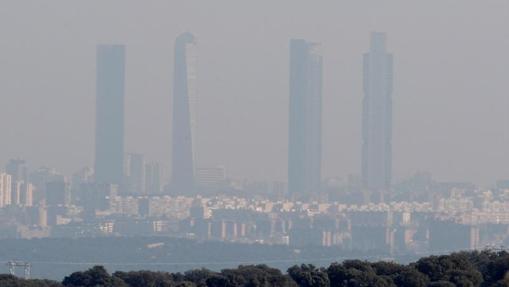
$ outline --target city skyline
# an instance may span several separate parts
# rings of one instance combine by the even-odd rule
[[[329,286],[355,284],[402,286],[468,285],[485,286],[509,283],[509,267],[499,263],[509,258],[509,137],[509,54],[509,1],[490,0],[366,1],[232,0],[196,1],[155,0],[144,2],[135,0],[83,1],[61,0],[4,0],[0,5],[0,83],[2,144],[0,150],[0,242],[5,248],[0,261],[5,263],[0,283],[71,286],[91,285],[234,285]],[[56,282],[15,278],[23,268],[25,278],[58,278]]]
[[[359,174],[361,149],[362,54],[369,45],[369,31],[384,31],[390,36],[388,50],[396,56],[394,66],[397,75],[393,95],[394,102],[393,173],[396,182],[420,170],[430,171],[441,180],[458,181],[467,180],[486,185],[509,174],[507,145],[509,133],[505,126],[509,119],[504,110],[508,93],[505,83],[509,61],[504,55],[509,46],[506,40],[507,4],[496,1],[481,4],[470,1],[451,1],[447,7],[460,9],[445,9],[436,1],[413,5],[397,0],[382,4],[372,1],[360,3],[295,4],[295,16],[286,14],[288,2],[273,4],[267,12],[263,3],[229,4],[239,14],[231,15],[220,9],[225,1],[215,4],[185,3],[174,9],[172,4],[157,0],[150,8],[128,0],[96,10],[94,1],[73,6],[51,0],[37,13],[22,3],[7,4],[17,16],[7,15],[1,20],[4,32],[0,92],[8,107],[0,117],[7,138],[0,159],[3,164],[15,157],[26,158],[32,166],[49,165],[69,175],[83,166],[93,166],[95,49],[96,43],[122,43],[130,48],[126,72],[125,113],[126,128],[125,135],[126,152],[146,154],[147,160],[160,162],[169,175],[171,134],[166,123],[171,123],[171,99],[174,38],[184,31],[191,31],[199,38],[198,89],[202,93],[198,114],[201,132],[197,135],[196,148],[203,166],[224,165],[232,176],[260,180],[283,180],[287,177],[288,38],[301,38],[322,43],[322,53],[325,59],[323,93],[323,178],[344,177],[351,173]],[[480,26],[466,19],[485,19]],[[140,19],[138,25],[129,24],[132,19]],[[14,25],[18,34],[6,29]],[[110,24],[113,14],[118,22]],[[119,5],[126,8],[117,14]],[[36,18],[38,25],[29,25]],[[436,21],[428,22],[431,14]]]
[[[317,52],[320,44],[299,39],[291,39],[289,52],[290,60],[290,111],[288,149],[288,188],[298,193],[308,193],[312,190],[320,190],[320,183],[327,178],[321,176],[322,123],[321,106],[322,56]],[[144,194],[147,187],[145,180],[145,172],[156,164],[157,171],[153,180],[162,187],[159,162],[151,162],[151,166],[145,164],[144,154],[122,152],[122,172],[119,176],[120,151],[124,151],[124,123],[125,45],[97,45],[96,118],[96,144],[95,167],[107,164],[114,164],[117,168],[109,174],[100,174],[107,169],[99,169],[97,183],[126,184],[127,191],[133,188]],[[375,196],[375,201],[383,201],[384,194],[390,190],[392,181],[392,71],[393,55],[386,52],[386,32],[370,32],[370,51],[363,54],[364,81],[363,86],[364,92],[362,109],[363,119],[362,132],[361,179],[367,198]],[[197,105],[196,84],[196,45],[194,36],[188,31],[177,36],[175,43],[175,56],[172,116],[172,155],[171,159],[172,165],[169,183],[175,188],[188,192],[193,189],[196,164],[196,148],[193,140],[196,136],[197,125],[196,120]],[[136,178],[133,184],[130,170],[134,167],[131,163],[132,157],[136,160]],[[9,159],[7,167],[18,162],[26,166],[25,158]],[[104,139],[105,129],[110,131],[109,139]],[[102,154],[109,154],[108,158],[99,158],[102,148]],[[344,179],[357,173],[353,172],[343,176]],[[302,140],[310,135],[313,140]],[[379,106],[375,110],[369,106]]]

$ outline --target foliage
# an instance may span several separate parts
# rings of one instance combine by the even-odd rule
[[[10,275],[0,274],[0,286],[3,287],[61,287],[63,286],[59,283],[54,281],[46,280],[28,280],[20,279],[14,276]]]
[[[176,273],[145,271],[117,272],[110,274],[103,266],[97,266],[85,271],[75,272],[63,279],[62,283],[46,280],[25,280],[9,275],[0,275],[0,287],[164,287],[233,287],[237,286],[254,287],[267,287],[271,286],[282,287],[326,287],[331,286],[336,287],[390,287],[394,286],[417,287],[496,287],[509,286],[509,253],[502,251],[497,252],[491,251],[454,253],[449,255],[425,257],[410,265],[403,265],[392,262],[371,262],[356,260],[347,260],[341,263],[332,263],[327,269],[308,264],[292,267],[287,270],[287,274],[265,265],[248,265],[230,269],[225,269],[219,272],[203,269],[192,270],[184,273]]]
[[[327,274],[325,270],[317,268],[315,266],[308,264],[304,264],[300,266],[294,266],[288,269],[288,273],[293,280],[300,286],[304,287],[319,286],[329,286],[330,282]]]

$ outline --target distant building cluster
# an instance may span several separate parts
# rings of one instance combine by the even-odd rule
[[[146,175],[139,177],[130,173],[137,180],[127,180],[125,185],[97,183],[90,169],[85,169],[70,177],[64,176],[51,169],[42,168],[29,172],[25,161],[16,159],[9,162],[5,172],[0,174],[0,238],[37,238],[50,237],[63,238],[125,236],[163,236],[193,239],[200,241],[217,241],[279,245],[287,245],[297,249],[315,246],[334,247],[352,251],[360,250],[390,254],[424,254],[432,252],[445,252],[462,249],[480,249],[491,246],[502,246],[509,243],[509,185],[500,181],[493,189],[483,189],[467,183],[436,182],[427,174],[418,174],[400,183],[392,185],[390,197],[386,198],[387,202],[364,203],[362,180],[352,179],[348,182],[322,181],[321,200],[295,200],[283,182],[257,182],[237,181],[226,178],[223,168],[201,169],[199,173],[201,192],[195,195],[172,194],[164,189],[149,190]],[[132,184],[145,192],[132,192]],[[147,167],[136,160],[129,163]]]
[[[480,248],[507,244],[509,240],[509,184],[503,181],[488,190],[466,183],[446,183],[434,181],[430,174],[420,173],[400,183],[392,183],[392,113],[393,57],[386,49],[386,36],[382,33],[372,33],[370,50],[364,54],[364,98],[362,104],[362,169],[359,176],[350,176],[347,180],[323,179],[321,172],[322,158],[322,91],[323,63],[318,44],[295,38],[289,42],[289,82],[288,177],[286,182],[253,182],[229,178],[224,166],[204,167],[198,165],[195,146],[197,93],[196,88],[196,40],[189,32],[176,38],[173,94],[171,180],[165,184],[161,163],[146,160],[143,154],[125,152],[124,143],[125,49],[123,45],[101,45],[97,47],[95,167],[82,169],[71,176],[65,176],[50,168],[31,169],[23,159],[14,159],[8,162],[0,176],[0,238],[136,236],[154,235],[233,242],[289,245],[297,249],[309,246],[334,246],[348,250],[369,250],[400,254]]]

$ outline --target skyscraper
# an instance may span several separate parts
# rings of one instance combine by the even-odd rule
[[[172,141],[172,183],[173,191],[180,193],[190,192],[193,188],[194,184],[194,164],[195,158],[193,144],[195,125],[196,85],[196,72],[195,63],[196,59],[195,46],[195,40],[193,35],[189,33],[185,33],[178,36],[175,43],[174,91],[173,92],[173,118]]]
[[[125,63],[125,48],[121,45],[100,45],[97,47],[96,88],[96,127],[95,150],[95,179],[98,183],[121,184],[123,179],[124,134],[124,85]]]
[[[290,78],[289,125],[288,170],[288,192],[298,195],[311,194],[319,191],[321,178],[321,134],[322,100],[322,58],[317,49],[317,44],[298,39],[291,39],[290,44]]]
[[[371,34],[371,46],[369,52],[364,54],[363,58],[364,64],[364,97],[363,101],[362,136],[362,180],[364,188],[367,193],[367,200],[378,202],[384,201],[384,197],[390,189],[391,184],[392,162],[392,95],[393,73],[393,59],[392,54],[387,53],[385,45],[386,37],[385,33],[377,33],[375,32]]]

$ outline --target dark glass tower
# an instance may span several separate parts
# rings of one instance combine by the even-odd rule
[[[392,54],[387,53],[385,45],[386,37],[384,33],[371,33],[371,46],[369,52],[364,55],[364,90],[362,127],[363,131],[362,136],[362,179],[367,201],[379,202],[383,202],[391,186],[392,162],[392,96],[393,74],[393,59]]]
[[[123,180],[124,134],[124,90],[125,68],[125,48],[121,45],[100,45],[97,47],[96,86],[96,127],[95,150],[95,178],[97,183],[117,184],[121,184]]]
[[[317,51],[317,44],[298,39],[291,39],[290,44],[290,88],[289,111],[289,136],[288,159],[288,190],[295,196],[307,196],[315,194],[320,191],[321,173],[321,125],[322,103],[322,57]]]
[[[195,123],[194,120],[194,107],[196,102],[195,87],[196,74],[195,67],[195,43],[194,36],[189,33],[185,33],[178,36],[175,43],[175,59],[174,80],[173,103],[172,155],[172,191],[178,193],[187,193],[193,190],[194,184],[194,155],[193,140]]]

